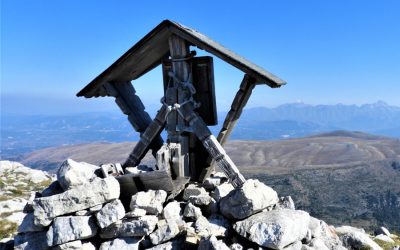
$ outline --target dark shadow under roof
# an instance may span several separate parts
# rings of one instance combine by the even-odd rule
[[[169,46],[168,39],[173,34],[177,35],[189,42],[189,43],[214,55],[237,68],[255,78],[257,83],[262,84],[266,84],[273,88],[283,86],[285,82],[276,76],[222,46],[208,37],[192,29],[175,22],[168,20],[164,20],[123,55],[115,62],[80,91],[76,96],[84,96],[88,98],[107,95],[103,86],[106,82],[124,82],[134,80],[161,64],[163,59],[169,56]]]

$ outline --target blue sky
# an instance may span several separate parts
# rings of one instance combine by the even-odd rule
[[[257,86],[248,106],[276,106],[284,103],[300,101],[311,104],[362,104],[382,100],[392,105],[400,106],[400,1],[200,1],[193,2],[185,1],[115,1],[39,0],[35,1],[1,0],[1,113],[63,113],[97,111],[116,111],[117,107],[111,98],[86,99],[74,97],[77,92],[105,69],[163,19],[171,19],[198,30],[230,49],[286,80],[289,84],[279,89],[271,89],[265,86]],[[240,71],[216,59],[215,72],[217,102],[220,110],[227,110],[243,76]],[[157,68],[134,83],[138,93],[150,109],[158,107],[162,91],[161,70]]]

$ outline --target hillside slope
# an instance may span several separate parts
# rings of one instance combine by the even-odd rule
[[[400,232],[400,140],[353,132],[337,131],[317,136],[295,139],[275,141],[230,141],[225,147],[228,153],[246,177],[255,177],[274,187],[282,195],[294,195],[296,204],[315,215],[333,224],[351,223],[358,226],[368,227],[374,225],[384,225]],[[135,143],[120,143],[116,144],[84,144],[39,150],[25,156],[22,160],[24,164],[45,170],[52,170],[68,157],[80,161],[84,161],[96,164],[111,162],[123,162],[133,147]],[[151,163],[151,157],[147,157],[142,163]]]

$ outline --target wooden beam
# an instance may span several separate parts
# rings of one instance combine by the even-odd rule
[[[181,104],[189,100],[192,95],[187,87],[183,85],[183,82],[192,82],[191,75],[191,65],[190,60],[186,60],[190,55],[189,43],[188,45],[185,40],[175,35],[171,35],[169,38],[169,46],[172,65],[172,73],[174,74],[173,81],[173,86],[168,86],[166,93],[166,100],[167,104],[173,106],[176,104]],[[186,132],[186,122],[175,111],[168,116],[167,125],[168,138],[170,142],[176,143],[180,143],[181,147],[181,151],[179,156],[179,169],[176,170],[177,177],[189,176],[189,136]]]
[[[163,105],[157,114],[155,118],[149,125],[142,135],[141,134],[140,140],[135,146],[133,150],[125,162],[122,166],[124,168],[132,166],[133,167],[138,165],[143,157],[145,156],[147,152],[151,147],[152,143],[156,138],[160,137],[160,133],[161,133],[165,125],[165,121],[167,113],[167,106]]]
[[[152,121],[149,114],[145,110],[145,106],[137,95],[135,90],[132,84],[128,80],[127,82],[109,83],[106,84],[105,87],[108,94],[115,97],[115,101],[123,113],[128,116],[128,120],[136,131],[142,135]],[[160,149],[163,144],[163,139],[158,135],[151,141],[150,146],[153,156],[156,156],[157,151]]]
[[[245,74],[241,83],[240,88],[236,94],[232,103],[231,108],[226,117],[217,138],[218,142],[223,146],[231,134],[241,114],[251,95],[257,81],[249,75]],[[207,159],[208,167],[204,168],[202,175],[201,173],[200,181],[202,182],[205,178],[209,177],[212,172],[214,171],[215,167],[215,163],[211,156]]]
[[[201,142],[212,158],[230,180],[234,187],[238,187],[242,186],[246,179],[243,177],[234,163],[211,132],[205,123],[202,119],[193,109],[190,105],[186,105],[180,108],[181,113],[192,129],[194,133]]]

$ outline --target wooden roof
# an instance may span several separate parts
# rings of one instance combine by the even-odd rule
[[[107,94],[103,85],[108,82],[122,82],[134,80],[161,64],[163,59],[169,57],[169,46],[168,40],[171,34],[175,34],[183,38],[191,44],[216,56],[244,72],[255,78],[257,83],[266,84],[273,88],[282,86],[286,83],[276,76],[222,46],[208,37],[192,29],[175,22],[168,20],[164,20],[124,54],[115,62],[86,86],[76,96],[84,96],[88,98],[102,96],[106,96]]]

